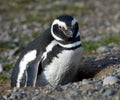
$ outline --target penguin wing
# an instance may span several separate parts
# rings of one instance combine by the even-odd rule
[[[26,73],[26,78],[25,82],[26,80],[25,85],[28,86],[35,86],[36,84],[38,74],[40,74],[42,70],[42,66],[41,65],[42,59],[38,57],[37,59],[31,62],[25,73]]]
[[[42,56],[45,51],[46,46],[53,40],[53,36],[52,38],[50,31],[50,28],[48,29],[42,34],[38,37],[28,44],[19,57],[19,58],[16,63],[13,69],[11,77],[11,86],[14,87],[20,87],[31,86],[35,86],[37,77],[41,72],[44,66],[42,66]]]
[[[37,56],[34,60],[29,57],[25,56],[27,57],[23,56],[25,57],[19,59],[16,64],[14,68],[13,69],[11,79],[11,86],[14,87],[20,87],[31,86],[35,86],[36,84],[36,80],[38,75],[38,73],[39,75],[42,70],[41,61],[42,61],[41,56],[40,54],[39,56]]]

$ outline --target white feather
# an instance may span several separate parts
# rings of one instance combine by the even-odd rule
[[[46,50],[43,54],[42,56],[43,60],[47,58],[47,54],[51,51],[52,51],[53,47],[58,44],[57,41],[53,40],[46,48]]]
[[[80,33],[79,30],[76,36],[76,37],[80,36]]]
[[[57,24],[60,26],[65,27],[63,28],[67,29],[67,27],[65,23],[66,22],[63,22],[57,19],[56,18],[52,24],[51,29],[51,33],[54,38],[59,41],[65,41],[63,39],[55,35],[53,31],[53,27],[56,23]]]
[[[64,50],[60,53],[56,56],[58,57],[54,57],[51,63],[45,67],[45,68],[40,77],[40,80],[39,85],[45,85],[49,83],[54,86],[60,84],[58,83],[62,81],[62,79],[67,71],[67,70],[72,69],[72,74],[71,72],[70,76],[65,76],[65,78],[64,82],[69,81],[71,81],[68,79],[72,79],[74,76],[78,68],[78,66],[81,56],[81,48],[81,47],[74,50]]]
[[[24,73],[28,66],[27,64],[32,61],[35,60],[37,52],[36,50],[31,50],[33,51],[29,51],[26,55],[25,54],[21,61],[19,65],[19,72],[16,85],[19,89],[20,86],[20,82],[22,78]]]
[[[61,47],[66,48],[72,48],[80,45],[81,43],[81,41],[76,41],[78,42],[74,42],[69,44],[64,44],[58,43]]]

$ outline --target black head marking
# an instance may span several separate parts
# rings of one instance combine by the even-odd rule
[[[52,35],[56,40],[63,41],[72,41],[75,37],[76,39],[76,36],[78,32],[79,28],[78,30],[78,23],[77,22],[72,16],[68,15],[63,15],[61,16],[60,16],[54,20],[52,25],[51,30]]]
[[[71,23],[73,19],[73,17],[69,15],[61,15],[63,16],[58,16],[60,17],[56,18],[63,22],[65,22],[67,26],[71,25]]]

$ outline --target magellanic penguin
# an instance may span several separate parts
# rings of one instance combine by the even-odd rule
[[[60,16],[54,20],[50,28],[48,29],[42,34],[30,43],[28,45],[23,51],[16,63],[13,69],[11,77],[11,86],[19,88],[20,87],[33,86],[44,86],[48,84],[53,85],[51,86],[63,85],[72,81],[78,69],[78,65],[80,62],[81,52],[82,52],[80,36],[79,30],[78,23],[74,17],[67,15],[63,15],[61,16]]]

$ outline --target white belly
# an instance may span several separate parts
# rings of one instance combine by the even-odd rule
[[[60,53],[56,56],[58,57],[53,58],[52,62],[47,66],[45,68],[43,72],[40,76],[39,79],[39,83],[37,84],[41,85],[45,85],[49,83],[50,84],[54,86],[59,85],[57,84],[62,84],[67,83],[73,80],[73,78],[75,75],[78,68],[78,65],[80,61],[81,56],[81,52],[82,52],[81,48],[77,48],[79,49],[71,50],[64,50]]]

